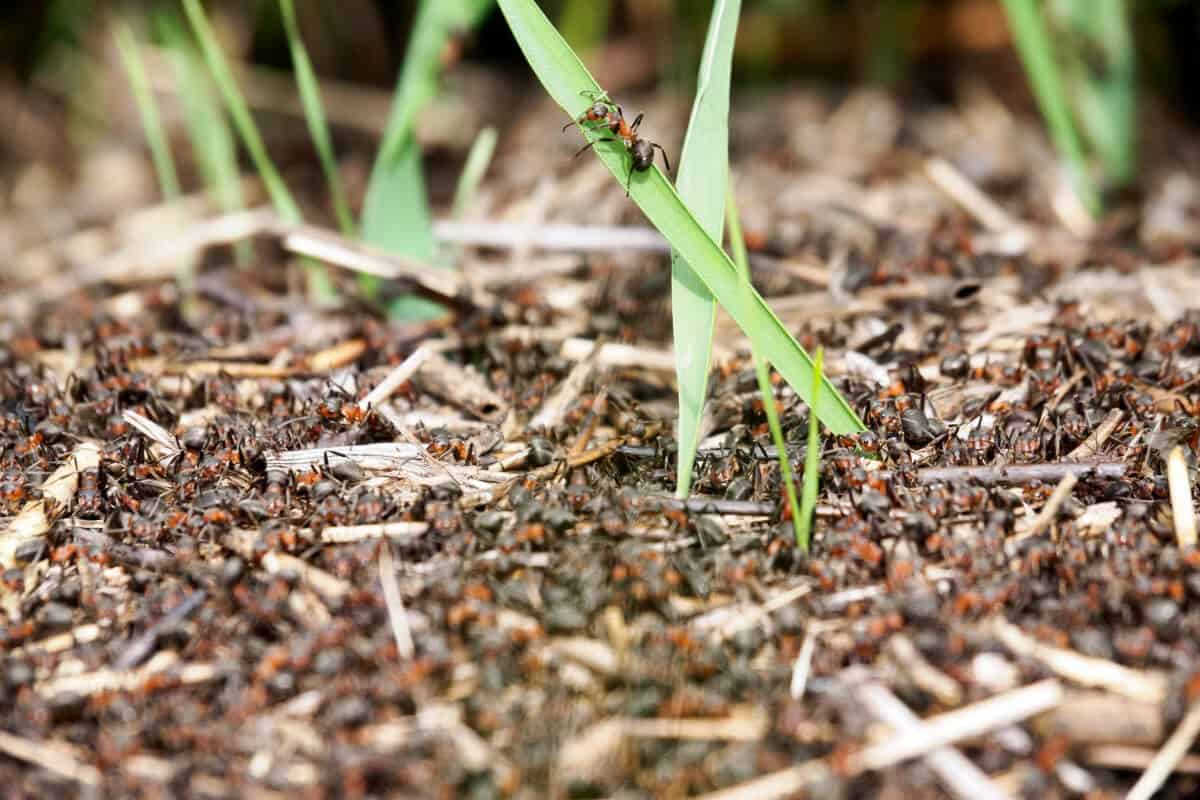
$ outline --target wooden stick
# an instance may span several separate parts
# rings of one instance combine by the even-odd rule
[[[991,623],[990,633],[1014,654],[1038,660],[1044,666],[1069,681],[1085,686],[1101,688],[1141,702],[1161,704],[1166,696],[1167,688],[1166,677],[1160,673],[1146,672],[1132,669],[1107,660],[1082,655],[1074,651],[1051,646],[1037,641],[1012,624],[999,617]]]
[[[884,769],[909,759],[929,754],[941,748],[966,739],[971,739],[1005,726],[1010,725],[1055,707],[1063,699],[1063,690],[1059,681],[1051,679],[1001,694],[959,709],[941,714],[904,728],[891,737],[858,753],[851,761],[853,771],[859,771]]]
[[[55,742],[41,742],[21,738],[0,730],[0,751],[15,759],[21,760],[66,778],[91,787],[99,787],[103,775],[97,768],[82,762],[72,753],[73,748]]]
[[[1185,756],[1200,733],[1200,700],[1196,700],[1192,705],[1182,721],[1152,760],[1137,782],[1127,795],[1125,800],[1150,800],[1174,770],[1176,766]]]
[[[1002,791],[972,762],[957,750],[947,745],[923,754],[924,763],[939,776],[950,793],[961,800],[1007,800],[1008,795]],[[859,681],[853,692],[854,699],[873,716],[891,727],[897,735],[920,743],[923,738],[919,735],[922,729],[922,721],[884,685],[867,681]]]
[[[1177,541],[1180,548],[1185,549],[1195,547],[1197,542],[1197,520],[1191,494],[1191,483],[1182,446],[1176,445],[1171,451],[1167,460],[1167,475],[1172,514]]]
[[[1060,508],[1070,495],[1078,481],[1077,473],[1069,472],[1063,476],[1042,508],[1025,531],[1016,535],[1013,539],[1021,539],[1035,536],[1039,534],[1053,523]]]
[[[390,542],[385,542],[380,549],[379,560],[379,574],[392,631],[400,658],[405,661],[411,661],[415,652],[415,648],[394,567]]]
[[[334,526],[323,528],[320,533],[321,541],[332,544],[343,544],[359,542],[367,539],[382,538],[408,543],[422,537],[429,529],[428,522],[402,521],[381,523],[347,526]]]
[[[1080,461],[1093,457],[1121,423],[1124,413],[1121,409],[1113,409],[1090,436],[1067,456],[1067,461]]]

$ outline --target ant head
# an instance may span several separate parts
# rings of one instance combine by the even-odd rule
[[[632,143],[631,151],[634,169],[640,171],[648,170],[653,165],[654,157],[654,148],[653,144],[643,139],[637,139]]]

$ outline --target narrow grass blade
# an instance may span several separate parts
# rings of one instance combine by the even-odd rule
[[[420,109],[436,95],[444,47],[452,36],[473,29],[493,6],[494,0],[421,0],[417,13],[383,140],[377,159],[387,161],[396,157],[402,144],[411,132],[413,120]]]
[[[1013,31],[1015,43],[1051,137],[1061,157],[1066,160],[1076,191],[1085,207],[1093,214],[1099,213],[1100,204],[1099,197],[1090,175],[1080,136],[1071,115],[1060,70],[1055,60],[1050,38],[1038,3],[1034,0],[1003,0]]]
[[[1136,167],[1136,56],[1127,0],[1055,0],[1048,4],[1048,10],[1061,32],[1056,38],[1059,60],[1063,64],[1064,82],[1088,150],[1102,165],[1106,181],[1114,185],[1124,185],[1134,178]]]
[[[451,216],[456,219],[461,218],[472,200],[484,175],[491,163],[498,137],[497,129],[488,125],[476,135],[459,177],[452,205]]]
[[[173,157],[171,153],[169,139],[163,126],[140,52],[135,35],[127,23],[122,21],[114,24],[113,33],[118,52],[131,86],[140,117],[141,123],[150,151],[163,199],[170,200],[180,197],[181,191]]]
[[[211,75],[221,94],[237,131],[253,162],[277,212],[285,222],[298,223],[302,221],[300,210],[270,157],[244,98],[199,0],[182,0],[185,13],[200,46]],[[310,299],[320,302],[327,301],[335,295],[333,284],[323,267],[315,263],[307,263],[305,267]]]
[[[336,218],[341,232],[348,237],[354,237],[356,228],[340,175],[331,136],[320,93],[319,83],[303,42],[296,18],[293,0],[279,0],[283,25],[289,45],[298,89],[310,134],[325,176]]]
[[[819,489],[820,452],[821,446],[818,415],[810,411],[808,435],[799,519],[799,523],[796,529],[797,546],[807,554],[810,547],[812,525]],[[812,391],[812,404],[817,401],[822,390],[821,382],[822,378],[823,349],[818,347],[816,358]]]
[[[779,455],[779,465],[797,542],[808,541],[806,528],[802,538],[801,513],[796,494],[790,459],[787,454],[786,444],[781,425],[769,373],[770,365],[753,351],[752,358],[769,428],[776,451]],[[744,292],[748,293],[752,284],[747,252],[734,194],[731,187],[728,192],[727,215],[730,242],[734,261],[742,278]],[[814,392],[819,391],[819,380],[814,388]]]
[[[700,66],[696,94],[681,153],[676,180],[676,190],[713,241],[720,242],[725,212],[724,204],[728,182],[728,117],[732,55],[741,5],[740,0],[718,0],[714,4]],[[689,495],[707,390],[717,303],[704,283],[678,251],[672,251],[672,317],[679,404],[677,439],[678,443],[676,495],[683,499]]]
[[[174,71],[184,118],[184,125],[204,184],[214,196],[219,207],[227,213],[245,208],[235,141],[228,119],[213,92],[200,56],[187,34],[184,24],[173,8],[162,7],[155,15],[155,29]],[[254,256],[251,242],[242,240],[234,244],[235,261],[241,266],[248,266]]]
[[[436,244],[432,230],[432,216],[429,209],[419,146],[412,135],[412,125],[418,111],[436,94],[443,50],[451,36],[474,27],[493,4],[493,0],[422,0],[419,6],[384,134],[369,181],[362,216],[362,239],[374,246],[435,264]],[[441,315],[443,308],[420,298],[403,298],[390,309],[394,319],[423,319]],[[378,282],[366,277],[360,284],[367,295],[373,296]]]
[[[604,137],[597,131],[584,131],[589,140],[597,142],[592,150],[623,186],[629,178],[629,196],[686,261],[744,332],[756,331],[755,347],[780,373],[803,399],[811,399],[814,375],[811,359],[753,288],[745,293],[733,263],[692,214],[657,167],[630,175],[630,155],[620,143],[598,141]],[[591,102],[581,92],[602,92],[599,86],[532,0],[497,0],[528,62],[552,98],[573,118],[580,116]],[[825,382],[815,403],[816,413],[832,432],[846,434],[864,430],[857,416],[833,386]]]

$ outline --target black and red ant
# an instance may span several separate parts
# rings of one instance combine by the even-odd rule
[[[626,121],[622,108],[611,101],[605,93],[586,91],[580,93],[593,100],[592,105],[572,123],[565,124],[562,131],[574,123],[584,127],[590,123],[600,123],[598,127],[607,129],[615,136],[597,139],[587,144],[577,152],[576,156],[600,142],[622,141],[632,156],[632,164],[626,186],[628,196],[633,173],[648,170],[653,165],[656,149],[661,150],[668,173],[671,168],[666,151],[659,144],[649,141],[638,135],[637,130],[642,121],[644,114],[640,112],[631,124]]]

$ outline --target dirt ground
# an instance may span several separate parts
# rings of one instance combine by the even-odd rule
[[[1200,146],[1166,114],[1147,113],[1141,183],[1094,224],[1072,201],[1040,128],[977,88],[953,107],[911,107],[881,93],[792,90],[735,101],[732,166],[758,287],[805,347],[825,346],[827,372],[871,429],[857,438],[824,437],[814,548],[802,555],[781,512],[779,472],[744,338],[722,317],[693,500],[676,502],[668,255],[617,186],[546,107],[521,115],[465,217],[437,232],[462,269],[440,271],[356,249],[320,229],[282,227],[268,211],[221,217],[199,204],[103,221],[94,193],[46,194],[45,205],[6,209],[0,308],[0,615],[0,781],[5,796],[285,797],[1114,797],[1158,787],[1168,799],[1200,794],[1200,753],[1187,754],[1200,726],[1200,551],[1185,539],[1200,428]],[[354,300],[355,268],[447,304],[449,314],[430,323],[388,323],[375,305]],[[335,309],[307,305],[294,257],[322,252],[348,298]],[[803,465],[808,408],[783,384],[776,387],[793,463]],[[675,142],[687,107],[669,98],[646,101],[646,131]],[[190,261],[198,270],[191,293],[181,293],[174,271]],[[250,269],[235,267],[234,241],[252,241]]]

